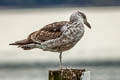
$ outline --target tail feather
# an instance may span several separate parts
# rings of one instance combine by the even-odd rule
[[[11,45],[23,45],[33,43],[27,39],[23,39],[25,40],[16,41],[15,43],[8,44]]]
[[[24,50],[29,50],[34,49],[28,45],[19,45],[18,48],[22,48]]]

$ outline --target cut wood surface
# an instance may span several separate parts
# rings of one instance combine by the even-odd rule
[[[64,69],[60,70],[50,70],[49,73],[49,80],[81,80],[81,75],[82,77],[83,72],[85,72],[85,69]]]

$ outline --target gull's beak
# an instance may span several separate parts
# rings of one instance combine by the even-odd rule
[[[86,21],[88,20],[85,20],[84,23],[87,27],[91,29],[91,25]]]

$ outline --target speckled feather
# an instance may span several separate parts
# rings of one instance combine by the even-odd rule
[[[69,22],[66,21],[63,21],[59,22],[55,22],[47,25],[38,31],[32,33],[29,37],[29,39],[33,40],[33,42],[40,42],[38,43],[42,42],[53,39],[55,39],[61,36],[62,32],[59,30],[67,23]]]

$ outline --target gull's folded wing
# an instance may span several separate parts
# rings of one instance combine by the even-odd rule
[[[65,21],[62,21],[60,22],[55,22],[51,24],[49,24],[44,27],[38,31],[32,33],[29,37],[29,39],[33,40],[35,42],[43,42],[48,40],[55,39],[61,36],[62,32],[60,31],[63,26],[67,23],[69,22]]]

